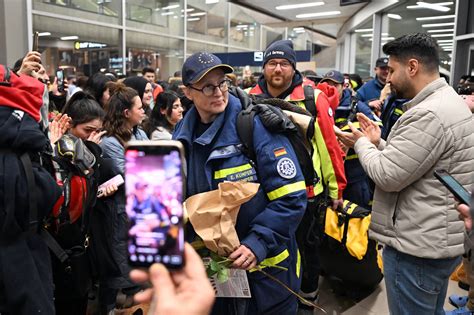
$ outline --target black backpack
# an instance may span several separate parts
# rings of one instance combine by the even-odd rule
[[[314,94],[313,89],[309,86],[305,86],[305,107],[309,110],[305,110],[296,105],[290,103],[283,100],[274,98],[266,99],[258,95],[247,95],[243,90],[234,87],[230,89],[230,93],[239,98],[242,104],[242,109],[237,118],[237,130],[239,137],[242,142],[242,151],[251,161],[256,168],[256,156],[253,143],[253,128],[255,114],[259,116],[264,125],[270,132],[285,135],[289,140],[294,150],[303,173],[307,190],[308,199],[309,203],[314,197],[314,187],[320,180],[314,169],[312,159],[313,149],[311,145],[311,139],[314,134],[314,123],[317,114],[314,99]],[[311,117],[306,129],[306,135],[300,128],[294,124],[290,118],[284,111],[288,111]]]

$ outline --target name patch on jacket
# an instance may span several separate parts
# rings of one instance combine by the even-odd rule
[[[226,178],[227,181],[248,181],[246,182],[257,181],[256,172],[254,168],[250,168],[252,169],[245,170],[235,173],[227,175]]]

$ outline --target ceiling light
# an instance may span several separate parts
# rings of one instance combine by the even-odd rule
[[[368,32],[372,32],[374,31],[370,28],[366,29],[356,29],[355,32],[357,33]]]
[[[443,12],[447,12],[450,11],[450,8],[443,6],[442,3],[440,3],[434,4],[422,1],[418,2],[417,1],[417,5],[422,8],[434,10]],[[453,4],[448,2],[446,4]]]
[[[183,9],[182,8],[181,12],[186,12],[184,11],[188,12],[191,12],[195,10],[194,8],[189,8],[185,10]]]
[[[395,39],[395,37],[382,37],[381,40],[384,41],[390,41]]]
[[[175,14],[174,13],[173,11],[168,11],[170,12],[165,12],[161,13],[162,16],[171,15]]]
[[[61,40],[76,40],[80,38],[77,36],[63,36],[65,37],[60,37]]]
[[[198,17],[194,17],[196,18],[188,18],[187,21],[197,21],[201,19]]]
[[[411,5],[407,6],[407,9],[427,9],[424,7],[420,6],[417,4],[415,5]],[[452,2],[443,2],[439,3],[436,3],[436,5],[441,6],[446,6],[451,5],[454,3]]]
[[[422,27],[426,27],[424,28],[431,27],[448,26],[453,26],[456,24],[453,22],[450,22],[446,23],[440,23],[426,24],[422,24]]]
[[[452,37],[455,35],[453,34],[432,34],[434,35],[430,35],[435,38],[442,37]]]
[[[386,17],[398,20],[401,20],[402,18],[401,16],[397,14],[392,14],[390,13],[386,15],[388,16]]]
[[[320,6],[326,4],[322,1],[317,1],[319,2],[303,3],[299,4],[287,5],[278,6],[277,5],[276,10],[286,10],[304,8],[318,6]]]
[[[453,43],[455,41],[452,39],[450,40],[437,40],[438,43],[449,43],[449,42]]]
[[[219,2],[219,0],[206,0],[205,3],[208,4],[215,4]]]
[[[299,31],[304,30],[304,27],[297,27],[293,28],[293,31]]]
[[[455,15],[441,15],[439,16],[421,17],[416,18],[417,21],[437,20],[442,19],[448,19],[455,18]]]
[[[162,8],[162,10],[166,10],[178,8],[181,6],[178,4],[174,5],[170,5]]]
[[[305,30],[303,29],[301,30],[295,30],[295,33],[305,33]]]
[[[373,37],[373,34],[362,34],[361,37]],[[387,33],[381,33],[381,36],[389,36],[389,34]]]
[[[300,14],[296,15],[296,18],[307,18],[318,17],[336,15],[340,15],[341,13],[341,11],[328,11],[324,12],[320,12],[312,13]]]
[[[41,37],[45,36],[49,36],[52,34],[49,32],[42,32],[38,33],[38,36]]]
[[[206,15],[206,12],[196,12],[198,13],[193,13],[189,15],[192,16],[194,17],[197,16],[201,16]]]
[[[437,29],[435,30],[429,30],[426,32],[431,33],[438,33],[449,32],[453,32],[454,34],[454,29]]]

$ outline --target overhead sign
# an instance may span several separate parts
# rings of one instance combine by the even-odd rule
[[[76,41],[74,44],[74,48],[77,49],[87,49],[102,48],[107,47],[107,44],[91,42],[80,42]]]
[[[263,60],[264,53],[261,51],[257,51],[259,52],[254,52],[254,61],[257,62],[262,62]]]
[[[254,52],[243,52],[221,53],[213,53],[220,58],[223,63],[228,64],[232,66],[247,66],[245,65],[254,66],[262,66],[263,60],[263,51],[258,51]],[[311,61],[311,50],[297,50],[296,53],[296,58],[298,62]]]

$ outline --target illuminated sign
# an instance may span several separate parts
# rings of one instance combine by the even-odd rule
[[[107,44],[98,43],[90,42],[77,42],[77,40],[74,44],[74,48],[78,50],[79,49],[87,49],[102,48],[107,47]]]

